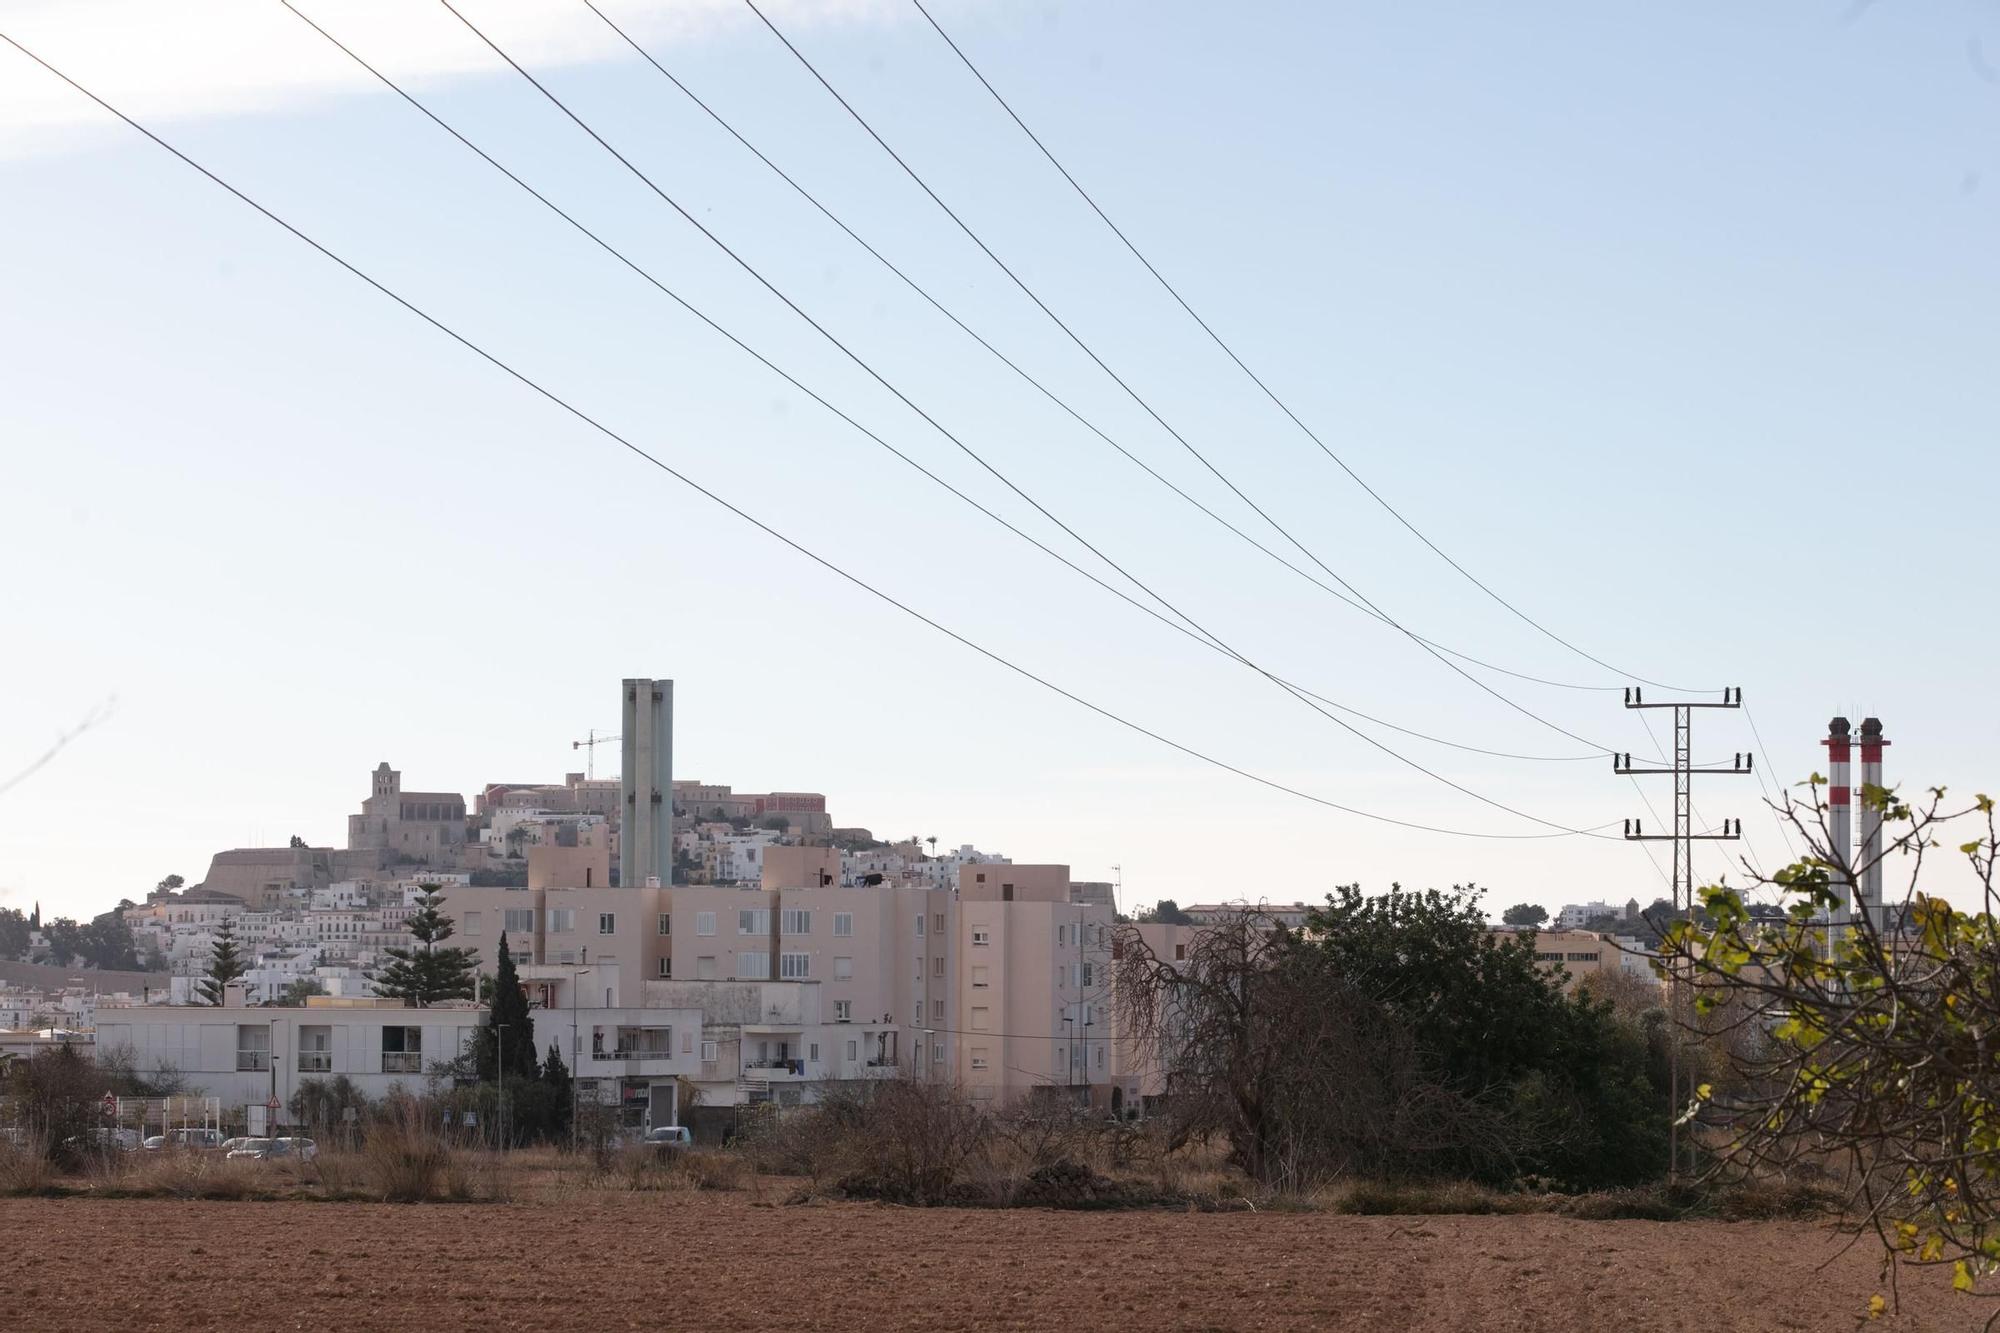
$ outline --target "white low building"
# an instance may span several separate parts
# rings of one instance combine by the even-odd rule
[[[100,1007],[96,1035],[99,1051],[127,1052],[141,1075],[168,1068],[178,1071],[193,1088],[220,1099],[225,1108],[288,1102],[303,1079],[347,1076],[364,1095],[378,1099],[398,1090],[420,1092],[475,1041],[487,1039],[483,1007],[472,1005],[415,1009],[392,1000],[319,1000],[300,1007],[250,1006]],[[700,1009],[582,1008],[532,1011],[538,1059],[553,1045],[563,1054],[584,1093],[627,1109],[631,1120],[648,1126],[678,1124],[677,1078],[699,1075],[703,1018]]]

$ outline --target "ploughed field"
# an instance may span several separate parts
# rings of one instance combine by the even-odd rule
[[[850,1203],[783,1205],[784,1191],[662,1194],[586,1191],[532,1202],[410,1205],[37,1198],[0,1199],[0,1232],[10,1239],[0,1295],[0,1329],[719,1329],[1152,1329],[1613,1330],[1617,1333],[1854,1329],[1879,1285],[1878,1251],[1807,1223],[1581,1221],[1549,1216],[1356,1217],[1319,1213],[1066,1212],[921,1209]],[[1868,1324],[1875,1329],[1976,1329],[1993,1306],[1949,1291],[1948,1271],[1904,1274],[1902,1312]]]

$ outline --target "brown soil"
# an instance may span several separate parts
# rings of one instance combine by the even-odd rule
[[[1550,1217],[1356,1217],[1296,1213],[1220,1214],[925,1210],[858,1204],[768,1206],[782,1194],[636,1194],[594,1190],[536,1203],[413,1206],[38,1199],[0,1200],[0,1231],[10,1242],[0,1289],[0,1329],[664,1329],[1153,1329],[1608,1330],[1623,1333],[1853,1329],[1879,1284],[1877,1253],[1810,1224],[1587,1222]],[[1906,1273],[1901,1314],[1872,1324],[1875,1329],[1974,1329],[1993,1307],[1949,1292],[1948,1272]]]

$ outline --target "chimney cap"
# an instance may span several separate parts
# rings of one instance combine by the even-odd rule
[[[1868,717],[1863,720],[1860,730],[1864,737],[1873,739],[1881,737],[1882,725],[1879,719],[1874,717]]]
[[[1836,716],[1829,722],[1829,734],[1836,736],[1846,736],[1850,730],[1849,720],[1843,716]]]

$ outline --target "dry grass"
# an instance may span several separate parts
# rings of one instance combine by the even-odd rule
[[[0,1142],[0,1194],[16,1196],[49,1193],[57,1188],[57,1172],[44,1153],[33,1145],[19,1145],[9,1142]]]

